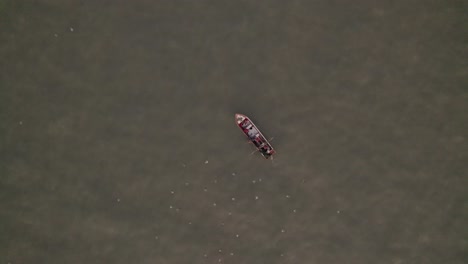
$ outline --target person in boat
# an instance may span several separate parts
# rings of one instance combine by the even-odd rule
[[[248,120],[249,119],[244,119],[244,121],[242,121],[241,125],[242,129],[243,127],[244,129],[248,127],[250,123]]]
[[[259,134],[252,136],[251,139],[252,143],[258,148],[261,148],[262,142],[263,141],[259,140],[258,135]]]
[[[254,137],[254,141],[258,143],[259,145],[263,143],[259,134],[255,134]]]
[[[266,144],[264,147],[260,148],[260,152],[264,155],[268,156],[272,155],[271,150]]]

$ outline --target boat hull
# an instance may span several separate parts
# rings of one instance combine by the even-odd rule
[[[252,120],[245,115],[237,113],[235,116],[235,120],[237,125],[242,131],[256,147],[262,156],[268,159],[274,154],[275,154],[275,150],[252,121]]]

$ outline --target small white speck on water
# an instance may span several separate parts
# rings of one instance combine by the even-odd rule
[[[58,37],[58,33],[57,35],[55,32],[54,37]]]
[[[207,188],[204,188],[204,192],[207,192],[208,191]]]
[[[176,212],[179,212],[181,210],[178,208],[176,208]]]
[[[220,249],[217,251],[220,253],[223,251]]]
[[[285,256],[283,255],[285,254],[280,254],[281,257]]]
[[[260,182],[263,180],[260,178],[257,180]]]
[[[174,191],[171,191],[171,194],[174,194]]]
[[[216,184],[217,182],[217,180],[212,181]]]
[[[229,254],[232,256],[235,254],[232,252]]]
[[[257,182],[254,180],[252,180],[252,183],[255,184]]]
[[[236,176],[236,173],[234,172],[233,171],[232,176]]]
[[[255,196],[255,200],[258,200],[260,198],[257,196]]]
[[[340,210],[338,210],[337,213],[340,214]]]
[[[231,200],[234,201],[236,200],[235,197],[232,197]]]
[[[239,234],[236,234],[237,239],[239,236]]]
[[[204,254],[205,259],[207,256],[207,254]]]
[[[70,31],[73,32],[74,32],[74,28],[70,27]]]
[[[117,202],[120,202],[120,198],[117,198]]]
[[[228,212],[229,217],[231,215],[233,214],[230,212]]]
[[[207,160],[206,159],[205,164],[208,164],[210,162]]]
[[[293,213],[296,213],[297,212],[295,208],[293,211]]]
[[[191,223],[193,222],[188,222],[189,225],[193,224]]]
[[[185,186],[189,186],[189,183],[187,182],[186,181]]]
[[[155,236],[155,239],[158,240],[160,238],[157,236]]]
[[[19,121],[19,125],[22,125],[24,123],[21,121]]]
[[[283,233],[286,231],[283,229],[280,231]]]
[[[218,262],[222,262],[222,259],[218,259]]]
[[[215,203],[213,203],[213,206],[217,206],[217,204]]]
[[[287,198],[290,198],[290,196],[288,195],[284,196]]]
[[[171,209],[173,209],[173,206],[171,205],[168,207]]]

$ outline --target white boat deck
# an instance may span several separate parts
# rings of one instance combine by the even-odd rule
[[[253,125],[250,121],[247,121],[247,122],[244,127],[248,130],[247,133],[250,138],[254,138],[256,135],[260,134],[257,128],[254,126]]]
[[[254,138],[258,133],[259,135],[259,132],[256,128],[252,126],[253,127],[249,128],[248,133],[249,137]]]

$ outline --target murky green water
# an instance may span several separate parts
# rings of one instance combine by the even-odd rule
[[[0,136],[0,263],[12,263],[433,263],[464,263],[467,256],[466,158],[467,80],[465,27],[466,14],[456,1],[401,1],[386,3],[365,0],[346,4],[335,1],[273,1],[262,3],[251,1],[4,1],[0,1]],[[249,155],[253,150],[233,121],[236,111],[250,116],[278,150],[273,164],[257,154]]]

